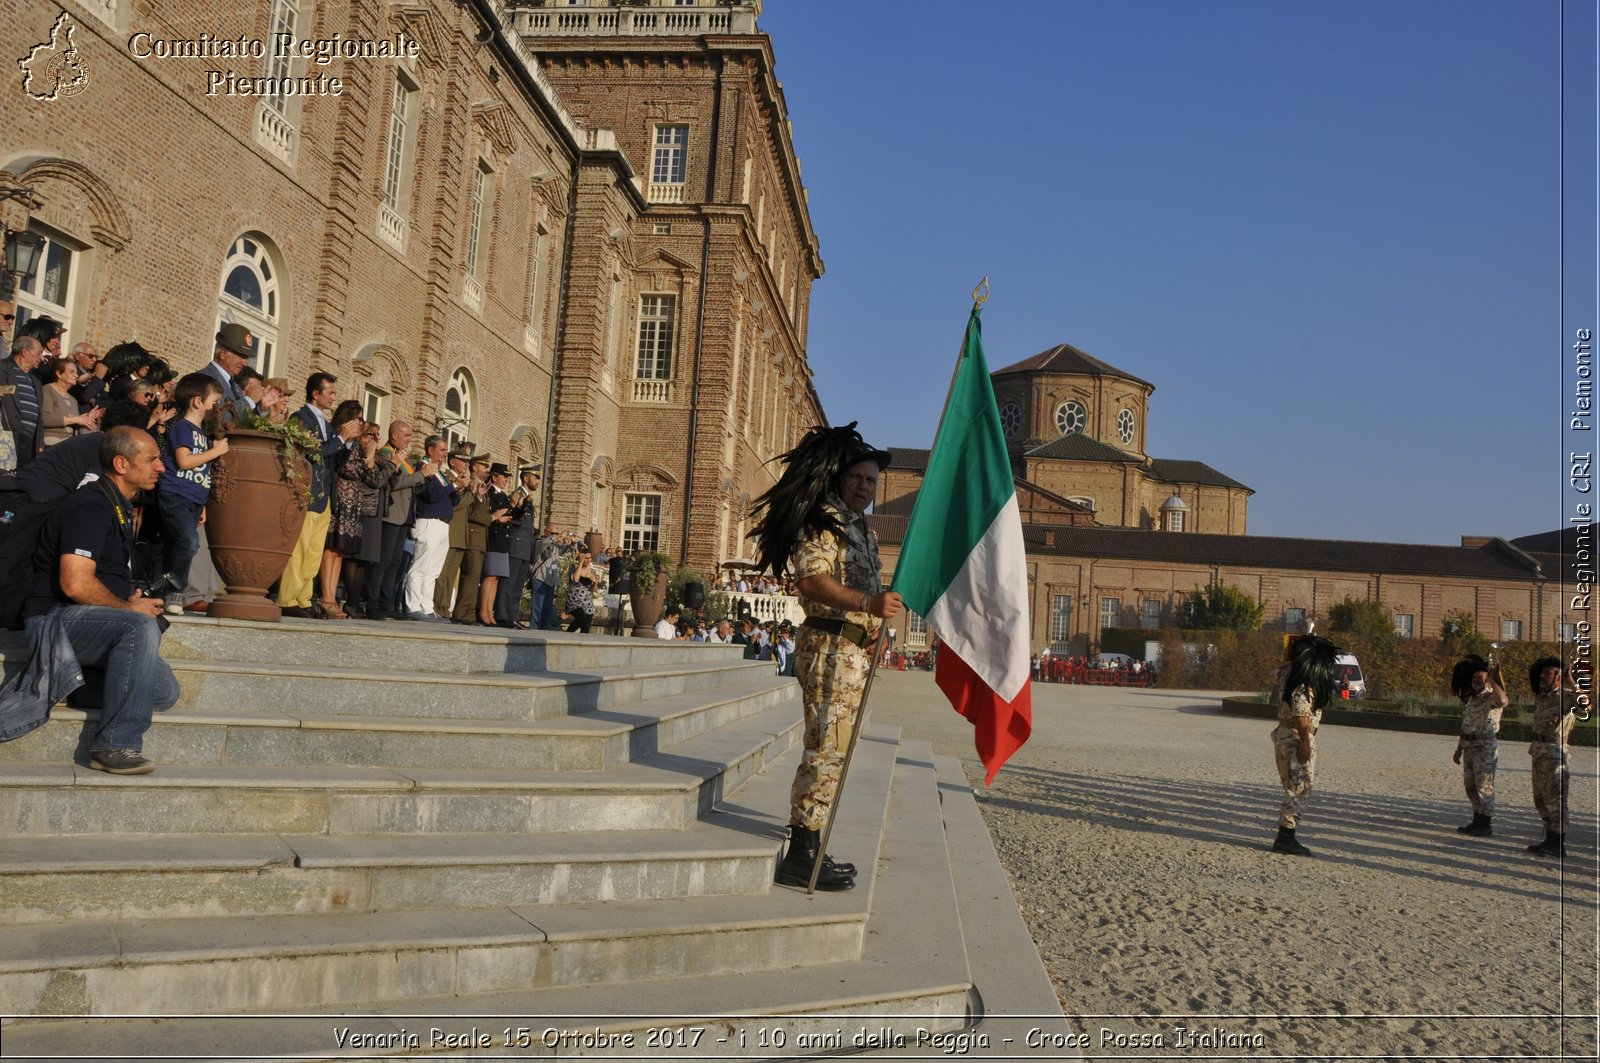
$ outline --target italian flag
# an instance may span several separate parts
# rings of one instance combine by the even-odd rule
[[[955,709],[973,724],[975,745],[991,783],[1008,758],[1025,743],[1031,732],[1028,581],[1019,509],[997,405],[982,348],[979,308],[973,307],[960,361],[894,575],[893,588],[902,594],[907,606],[927,619],[940,640],[935,679]]]

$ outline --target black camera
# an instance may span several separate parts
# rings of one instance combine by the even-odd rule
[[[181,592],[182,588],[175,575],[169,572],[163,572],[152,581],[135,583],[136,589],[145,597],[163,599],[169,594]],[[171,624],[165,615],[157,615],[156,620],[160,631],[165,632]]]

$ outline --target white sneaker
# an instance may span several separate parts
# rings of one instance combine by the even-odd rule
[[[164,611],[165,615],[172,616],[180,616],[184,615],[184,609],[181,597],[176,595],[169,595],[165,598]]]

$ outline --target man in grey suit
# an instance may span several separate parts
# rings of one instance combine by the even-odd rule
[[[403,619],[406,611],[397,585],[405,553],[404,548],[412,522],[412,498],[414,490],[426,476],[420,465],[411,463],[408,448],[414,433],[410,423],[396,420],[389,425],[387,444],[378,451],[379,513],[382,519],[382,558],[367,583],[367,612],[370,619]]]

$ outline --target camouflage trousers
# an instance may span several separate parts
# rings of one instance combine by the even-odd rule
[[[1279,737],[1275,730],[1273,739],[1275,758],[1284,793],[1280,809],[1279,826],[1292,830],[1296,828],[1303,802],[1313,785],[1316,756],[1315,741],[1313,736],[1310,759],[1302,763],[1298,755],[1298,738],[1293,731],[1289,731],[1287,737]]]
[[[833,635],[802,627],[796,638],[796,675],[801,687],[804,706],[803,754],[791,788],[791,821],[809,829],[822,829],[836,798],[845,756],[855,727],[871,661],[871,651]]]
[[[1494,738],[1480,739],[1466,740],[1462,745],[1462,763],[1464,787],[1474,813],[1492,817],[1494,811],[1494,783],[1497,764],[1498,743]]]
[[[1532,785],[1534,801],[1544,826],[1551,833],[1566,834],[1568,769],[1569,756],[1563,751],[1559,756],[1536,756],[1532,758]]]

